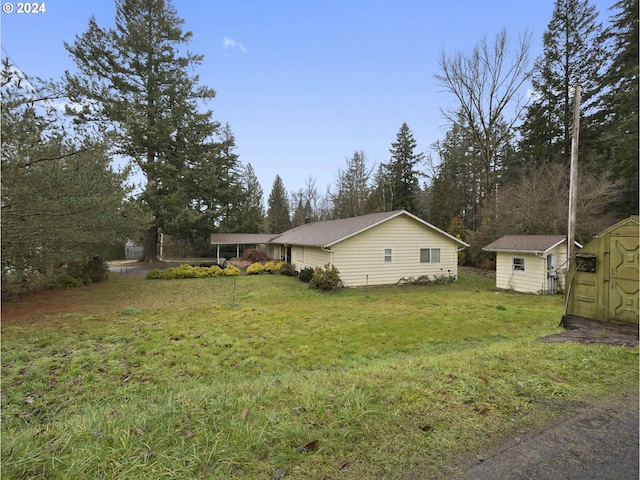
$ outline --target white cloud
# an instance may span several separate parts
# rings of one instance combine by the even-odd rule
[[[225,37],[223,37],[223,43],[225,50],[232,51],[239,51],[244,54],[248,53],[247,52],[246,48],[244,47],[242,43],[238,42],[231,38]]]

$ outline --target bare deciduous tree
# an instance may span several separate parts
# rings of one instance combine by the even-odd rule
[[[443,51],[440,58],[441,73],[434,75],[446,91],[454,95],[458,104],[448,110],[443,110],[444,117],[453,124],[459,122],[461,113],[466,125],[480,152],[480,157],[483,163],[483,191],[485,203],[495,189],[499,164],[496,160],[496,154],[510,137],[513,127],[525,105],[521,97],[521,89],[530,74],[529,55],[531,34],[526,33],[521,36],[517,46],[513,51],[510,47],[510,40],[504,28],[496,35],[494,43],[490,44],[485,36],[468,56],[460,52],[451,57]],[[507,120],[508,108],[513,105],[511,115]]]

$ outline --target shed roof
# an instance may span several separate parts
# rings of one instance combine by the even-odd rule
[[[290,245],[297,245],[321,247],[329,247],[365,231],[398,216],[405,215],[449,238],[461,246],[468,247],[468,244],[428,223],[404,210],[395,210],[397,211],[375,213],[361,216],[317,222],[313,222],[299,226],[271,239],[271,243]]]
[[[521,252],[544,253],[562,243],[567,241],[567,237],[563,235],[506,235],[491,243],[483,248],[484,251],[497,252]]]

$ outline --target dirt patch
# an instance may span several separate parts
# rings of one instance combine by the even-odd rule
[[[567,342],[577,342],[587,344],[602,344],[616,346],[622,346],[631,348],[639,345],[639,332],[638,325],[615,322],[599,322],[584,318],[565,316],[562,321],[561,326],[568,329],[561,333],[541,338],[540,340],[548,343]]]

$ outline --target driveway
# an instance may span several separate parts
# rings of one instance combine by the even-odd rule
[[[637,480],[639,476],[639,392],[629,392],[623,395],[610,396],[597,405],[585,406],[560,418],[549,425],[536,431],[509,439],[498,449],[488,452],[482,452],[476,459],[470,459],[464,468],[464,473],[455,480],[543,480],[547,479],[580,480]]]

